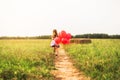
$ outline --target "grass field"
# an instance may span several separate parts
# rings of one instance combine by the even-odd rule
[[[50,46],[50,40],[43,40],[39,39],[37,40],[33,39],[28,40],[30,39],[16,40],[18,39],[14,40],[0,40],[0,80],[54,80],[54,78],[50,73],[50,71],[54,69],[54,57],[53,50]],[[92,79],[97,80],[120,80],[120,40],[118,39],[93,39],[91,44],[71,44],[64,46],[66,50],[75,63],[75,66],[79,69],[83,71],[87,75],[91,77]]]
[[[120,40],[118,39],[94,39],[93,38],[92,43],[88,44],[70,44],[69,46],[65,46],[66,50],[72,58],[75,63],[75,65],[76,67],[84,72],[86,72],[84,73],[92,78],[92,79],[97,80],[120,80]]]
[[[24,39],[26,40],[0,40],[0,80],[53,80],[53,76],[50,73],[50,72],[54,67],[53,59],[54,61],[53,51],[51,47],[50,46],[50,40],[30,40]]]

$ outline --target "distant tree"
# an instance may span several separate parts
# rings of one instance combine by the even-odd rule
[[[103,39],[107,38],[108,40],[108,38],[115,39],[120,39],[120,35],[110,35],[102,33],[101,34],[97,33],[93,33],[95,34],[81,34],[73,36],[75,38],[97,38],[101,39],[105,38]]]

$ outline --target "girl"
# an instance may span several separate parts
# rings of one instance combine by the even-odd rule
[[[56,29],[54,29],[51,37],[52,39],[51,43],[51,47],[55,48],[54,49],[54,53],[55,51],[57,56],[58,50],[59,46],[60,48],[59,44],[56,43],[54,39],[59,36],[58,35],[58,34]]]

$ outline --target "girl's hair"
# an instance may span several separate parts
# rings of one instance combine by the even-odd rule
[[[53,39],[58,36],[58,34],[56,29],[53,29],[52,39]]]

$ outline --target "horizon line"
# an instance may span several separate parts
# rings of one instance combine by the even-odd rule
[[[21,35],[0,35],[0,37],[32,37],[45,36],[51,36],[47,34],[42,34],[44,35],[23,35],[25,36]],[[116,33],[118,34],[114,34],[102,33],[80,33],[78,34],[70,34],[73,36],[78,35],[91,34],[101,34],[114,35],[120,35],[120,34]],[[51,33],[51,35],[52,35],[52,34]]]

